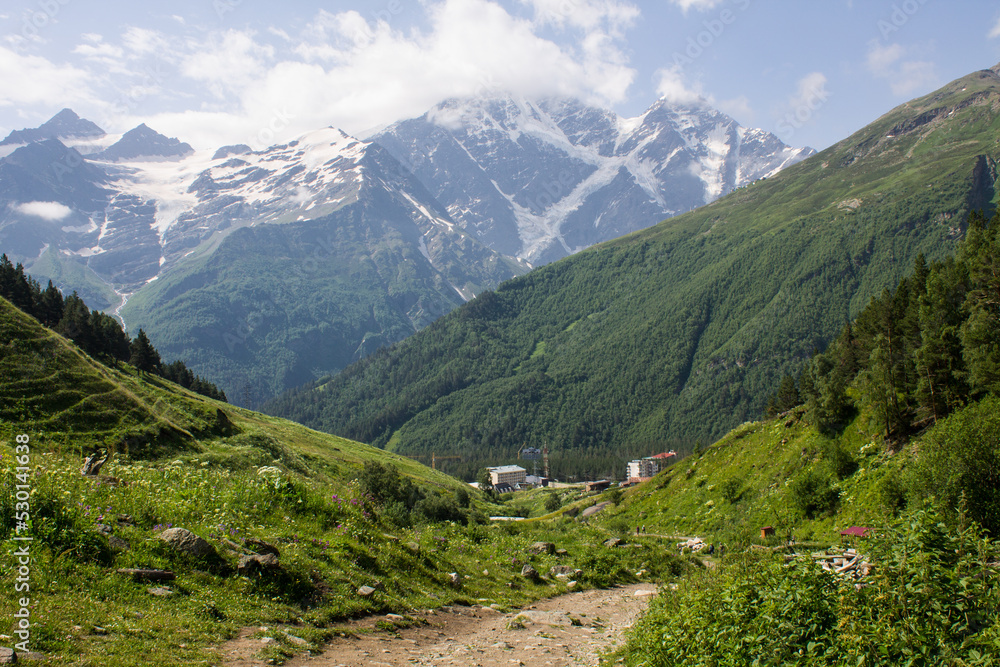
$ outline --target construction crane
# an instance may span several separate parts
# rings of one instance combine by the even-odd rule
[[[548,455],[549,451],[547,447],[539,448],[535,448],[524,445],[518,452],[518,459],[529,460],[533,461],[533,475],[537,478],[537,460],[543,459],[544,474],[547,479],[549,476],[549,459]]]
[[[432,469],[437,470],[436,465],[438,461],[444,460],[457,459],[461,460],[463,457],[459,455],[452,455],[446,456],[436,455],[436,453],[432,453],[430,457],[432,465]],[[428,455],[404,455],[408,458],[426,461]]]
[[[458,455],[444,456],[439,456],[433,453],[432,453],[431,457],[432,463],[432,469],[437,470],[436,466],[437,460],[445,460],[456,459],[461,460],[462,456]]]

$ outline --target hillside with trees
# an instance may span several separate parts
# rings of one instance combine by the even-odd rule
[[[22,311],[34,317],[37,321],[67,337],[94,358],[111,364],[128,363],[140,371],[155,374],[208,397],[226,401],[226,395],[212,383],[190,371],[181,359],[165,365],[141,328],[132,340],[116,318],[98,310],[91,310],[75,292],[66,298],[50,279],[44,290],[35,279],[26,274],[21,264],[13,265],[5,254],[0,257],[0,295]]]

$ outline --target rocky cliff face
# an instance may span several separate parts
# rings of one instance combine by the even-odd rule
[[[551,261],[586,247],[651,225],[709,202],[734,189],[770,175],[814,153],[811,149],[793,149],[766,131],[744,128],[726,115],[705,105],[677,106],[659,100],[638,118],[624,119],[609,111],[566,99],[533,101],[503,97],[445,101],[419,118],[399,122],[373,136],[415,174],[458,222],[496,250],[537,264]]]

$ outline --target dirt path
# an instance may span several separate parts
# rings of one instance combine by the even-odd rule
[[[451,607],[415,613],[410,616],[427,622],[419,626],[392,632],[365,633],[333,640],[320,655],[298,657],[287,663],[291,667],[373,667],[461,665],[465,667],[479,667],[517,665],[527,667],[597,666],[599,654],[617,645],[626,631],[646,608],[655,588],[652,584],[638,584],[611,589],[582,591],[542,601],[518,611],[504,614],[487,607]],[[261,648],[260,640],[249,637],[257,628],[250,628],[241,636],[222,647],[226,667],[248,667],[265,664],[252,656]],[[387,619],[381,616],[359,622],[354,628],[361,629]]]

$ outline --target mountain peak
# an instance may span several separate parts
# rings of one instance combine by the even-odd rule
[[[143,123],[124,134],[120,140],[105,150],[92,156],[96,160],[119,161],[137,159],[179,159],[195,151],[189,144],[181,142],[176,138],[167,137],[150,128]]]
[[[23,144],[50,139],[100,137],[105,135],[105,131],[92,122],[82,118],[69,108],[64,108],[47,121],[38,127],[12,131],[0,144]]]

